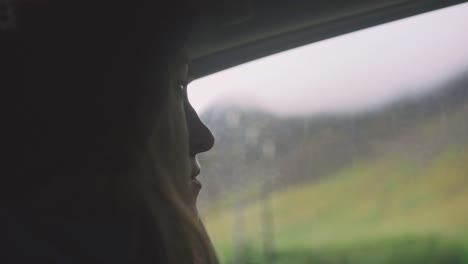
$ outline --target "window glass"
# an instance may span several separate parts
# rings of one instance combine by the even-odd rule
[[[202,167],[201,181],[204,185],[200,199],[201,214],[222,263],[468,263],[468,3],[366,29],[280,53],[211,75],[193,82],[189,87],[190,100],[217,139],[212,151],[199,156]]]

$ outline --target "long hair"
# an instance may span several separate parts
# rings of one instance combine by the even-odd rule
[[[7,65],[11,77],[6,85],[13,91],[17,91],[11,101],[12,121],[4,127],[12,133],[8,139],[11,145],[3,150],[10,155],[12,174],[2,176],[2,203],[7,207],[34,212],[38,223],[42,217],[49,219],[79,218],[85,223],[97,217],[112,218],[128,215],[138,215],[130,252],[136,263],[216,263],[213,247],[201,223],[186,201],[186,185],[180,175],[187,175],[188,141],[182,113],[174,103],[175,91],[171,82],[171,61],[182,46],[195,19],[189,5],[182,0],[175,10],[156,1],[137,1],[127,4],[114,2],[109,5],[92,1],[76,1],[72,4],[61,1],[22,1],[23,5],[18,6],[18,25],[8,38],[14,42],[14,65]],[[17,61],[23,63],[16,68]]]

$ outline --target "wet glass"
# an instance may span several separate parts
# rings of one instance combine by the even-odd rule
[[[312,44],[255,61],[196,80],[189,85],[189,98],[215,136],[217,142],[211,152],[199,156],[202,167],[201,180],[204,186],[200,198],[200,212],[219,255],[222,263],[466,263],[468,256],[468,36],[468,3],[405,19]]]

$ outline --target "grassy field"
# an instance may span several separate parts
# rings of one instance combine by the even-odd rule
[[[272,193],[267,200],[253,200],[238,210],[234,218],[233,207],[229,201],[220,201],[203,210],[202,216],[222,263],[415,263],[468,263],[468,150],[459,146],[450,146],[422,164],[408,157],[392,155],[356,164],[321,180]],[[262,210],[267,202],[271,207],[272,232],[265,234],[265,224],[262,220]],[[271,247],[272,253],[268,255],[263,253],[265,238]]]

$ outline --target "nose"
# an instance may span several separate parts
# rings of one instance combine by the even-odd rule
[[[185,109],[186,116],[187,120],[187,125],[189,137],[190,151],[190,155],[193,156],[200,153],[208,151],[213,147],[215,140],[213,135],[211,132],[201,120],[197,113],[190,104],[187,102]]]

